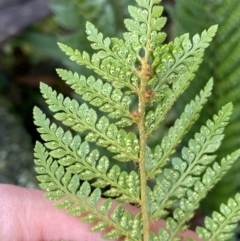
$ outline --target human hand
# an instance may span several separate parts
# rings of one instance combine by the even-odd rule
[[[43,197],[44,192],[39,190],[28,189],[11,185],[0,184],[0,240],[5,241],[45,241],[67,239],[65,240],[84,241],[103,241],[99,232],[90,232],[89,230],[90,224],[81,223],[78,218],[69,216],[62,210],[54,209],[53,202],[48,200]],[[186,237],[194,238],[197,241],[201,241],[193,231],[186,231],[183,235],[183,241],[187,241]],[[155,223],[152,229],[153,231],[164,225],[163,221]],[[135,207],[128,205],[126,208],[134,214],[138,211]]]

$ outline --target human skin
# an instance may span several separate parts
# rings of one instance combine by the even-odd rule
[[[53,202],[48,200],[43,197],[44,191],[23,188],[11,185],[0,184],[0,240],[9,241],[46,241],[66,239],[66,240],[83,241],[103,241],[99,232],[94,233],[88,231],[90,224],[86,224],[79,222],[78,218],[69,216],[62,210],[54,209]],[[201,241],[193,231],[186,231],[183,235],[182,241],[187,241],[186,237],[194,238],[197,241]],[[153,231],[164,225],[163,221],[154,224],[152,228]],[[136,208],[130,205],[125,207],[134,214],[138,211]]]

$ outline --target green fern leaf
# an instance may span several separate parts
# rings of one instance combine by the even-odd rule
[[[120,64],[122,65],[118,67],[125,67],[133,71],[134,72],[135,70],[134,61],[130,62],[131,61],[125,61],[126,57],[129,55],[134,55],[132,51],[128,47],[123,44],[122,44],[120,48],[117,48],[114,44],[114,51],[110,50],[111,39],[107,38],[103,40],[103,36],[101,32],[100,34],[97,29],[96,29],[92,23],[87,22],[86,27],[86,32],[88,36],[87,39],[93,43],[91,46],[93,49],[102,50],[97,53],[97,57],[101,58],[99,59],[104,59],[108,56],[108,60],[112,61],[116,64]]]
[[[134,92],[136,91],[137,79],[138,79],[136,75],[132,72],[132,70],[122,66],[114,65],[115,62],[112,62],[112,58],[106,58],[102,60],[101,60],[97,54],[93,55],[91,60],[89,55],[85,52],[82,53],[82,54],[78,51],[59,43],[59,47],[68,55],[70,56],[70,60],[75,61],[77,64],[84,65],[90,69],[94,70],[97,74],[98,74],[103,77],[102,78],[107,80],[113,82],[116,87],[121,88],[125,86],[129,87],[128,88]],[[117,77],[120,76],[120,78]],[[131,83],[132,81],[133,85]]]
[[[149,46],[152,52],[156,45],[162,44],[166,37],[166,34],[158,31],[164,26],[166,22],[166,18],[163,17],[159,18],[162,13],[163,9],[161,6],[156,6],[156,1],[149,1],[148,8],[145,3],[139,2],[139,5],[146,9],[143,9],[131,6],[130,5],[128,9],[132,19],[125,19],[124,21],[125,25],[129,32],[124,33],[124,38],[126,42],[130,44],[135,52],[139,54],[140,50],[142,49],[146,50],[147,36],[150,35],[150,42]]]

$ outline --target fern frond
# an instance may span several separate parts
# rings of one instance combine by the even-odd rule
[[[112,230],[105,232],[104,237],[108,239],[116,239],[122,236],[129,236],[131,241],[138,241],[138,239],[133,236],[141,235],[141,225],[137,226],[132,224],[139,223],[139,214],[134,218],[130,212],[125,210],[122,204],[119,205],[110,213],[111,208],[113,203],[111,199],[106,199],[105,201],[101,201],[101,190],[98,188],[91,190],[91,185],[86,181],[81,183],[77,174],[73,175],[67,171],[65,173],[63,166],[59,165],[49,154],[43,146],[43,145],[37,142],[35,148],[35,163],[38,167],[36,169],[37,173],[41,175],[37,177],[40,181],[40,187],[49,192],[45,195],[47,199],[59,201],[55,206],[60,209],[65,209],[68,214],[75,216],[79,216],[82,222],[91,223],[95,222],[91,228],[92,231],[103,231],[110,228]]]
[[[240,195],[238,192],[233,200],[233,198],[229,199],[227,204],[221,204],[220,208],[220,212],[213,212],[212,217],[213,218],[207,217],[206,217],[204,221],[206,228],[199,227],[198,226],[196,230],[198,235],[202,240],[207,241],[213,241],[217,240],[219,241],[223,241],[227,240],[232,237],[234,233],[233,232],[234,230],[237,226],[237,222],[240,218]]]
[[[154,193],[157,209],[153,214],[152,217],[154,220],[162,217],[162,215],[166,213],[164,210],[170,208],[176,201],[184,196],[189,188],[193,186],[196,181],[199,180],[199,177],[210,163],[215,160],[215,156],[211,154],[216,151],[219,147],[223,138],[222,132],[223,134],[224,129],[228,122],[233,108],[231,102],[222,108],[218,113],[218,115],[213,115],[213,121],[209,120],[206,122],[206,126],[202,126],[199,133],[195,133],[195,138],[189,141],[188,148],[184,147],[182,150],[182,158],[174,157],[171,161],[173,167],[174,168],[170,170],[165,168],[163,171],[163,175],[156,179],[157,182],[154,188]]]
[[[121,129],[119,130],[115,124],[110,124],[109,120],[104,116],[97,121],[97,116],[96,112],[88,107],[85,103],[80,106],[76,100],[72,100],[68,97],[64,99],[62,94],[57,95],[56,91],[53,91],[52,88],[44,84],[41,84],[41,91],[48,104],[51,111],[58,112],[53,116],[58,120],[59,120],[64,124],[71,127],[72,129],[81,133],[87,130],[90,131],[84,140],[91,142],[96,142],[97,145],[108,148],[106,149],[113,153],[118,153],[113,158],[119,161],[126,162],[131,160],[138,161],[139,142],[135,134],[131,132],[127,133],[125,130]]]
[[[121,120],[115,124],[121,127],[128,126],[133,124],[131,114],[129,108],[132,101],[129,96],[124,96],[120,89],[115,89],[108,83],[104,83],[99,79],[97,80],[92,76],[86,79],[84,76],[80,76],[76,73],[73,73],[70,71],[60,69],[56,69],[58,74],[64,81],[71,86],[73,90],[81,96],[83,100],[88,101],[94,106],[98,106],[101,111],[109,113],[109,117],[116,119],[122,118]]]
[[[185,91],[198,69],[205,51],[217,30],[217,26],[204,30],[201,35],[195,34],[191,42],[188,34],[183,35],[168,44],[162,45],[166,35],[160,32],[166,21],[161,16],[163,9],[159,4],[159,0],[136,0],[139,7],[129,6],[130,19],[125,19],[125,25],[128,31],[123,35],[123,39],[104,37],[92,23],[86,23],[86,32],[92,48],[96,51],[91,57],[87,52],[80,52],[61,44],[58,45],[72,60],[93,70],[101,79],[91,76],[87,78],[72,72],[58,69],[58,75],[91,105],[99,109],[100,113],[84,103],[80,104],[76,100],[58,93],[44,83],[40,85],[41,92],[56,120],[69,127],[77,134],[51,123],[37,106],[34,110],[35,123],[45,144],[36,143],[35,154],[36,171],[41,188],[47,191],[46,197],[57,201],[56,207],[63,209],[68,213],[79,217],[81,221],[92,224],[91,231],[104,231],[103,239],[120,239],[126,241],[181,241],[181,233],[187,229],[187,223],[192,217],[200,202],[237,159],[240,155],[239,150],[223,158],[219,165],[216,160],[216,153],[224,137],[223,132],[229,120],[233,107],[231,103],[224,106],[213,118],[208,120],[181,151],[181,157],[175,156],[167,163],[176,148],[198,117],[211,92],[213,83],[212,78],[207,84],[186,106],[182,114],[175,122],[166,135],[160,138],[154,150],[148,145],[151,135],[158,130],[161,123],[179,96]],[[202,231],[203,236],[215,230],[216,225],[220,226],[220,222],[214,220],[206,222],[206,231]],[[134,168],[125,172],[120,165],[114,165],[112,158],[120,162],[133,162]],[[121,204],[116,203],[112,199],[135,206],[140,210],[135,216]],[[162,225],[157,233],[150,231],[154,222],[164,218],[166,225]],[[226,218],[226,225],[239,217],[235,208],[230,219]],[[100,156],[102,149],[106,150],[110,157]],[[92,150],[92,142],[103,148]],[[216,237],[222,238],[221,233],[217,231]],[[134,128],[122,129],[132,124]],[[102,115],[101,111],[106,113],[110,116]],[[214,228],[209,227],[214,222]],[[84,136],[83,142],[80,133]],[[171,208],[173,214],[169,214]]]
[[[99,160],[99,152],[96,150],[90,151],[89,145],[86,141],[82,143],[79,135],[73,137],[69,131],[65,132],[61,127],[57,127],[54,123],[50,125],[50,121],[46,117],[41,110],[35,107],[34,110],[35,125],[39,127],[38,130],[42,138],[45,142],[45,145],[50,151],[49,155],[53,158],[58,159],[57,162],[64,167],[65,167],[68,172],[72,174],[77,174],[81,180],[89,181],[92,180],[91,186],[102,188],[110,187],[108,191],[104,192],[104,195],[114,197],[118,200],[123,200],[130,203],[130,202],[139,203],[139,177],[137,173],[133,171],[129,174],[125,171],[121,171],[119,167],[116,165],[110,168],[110,161],[106,156],[102,156]]]
[[[154,161],[148,161],[147,164],[148,177],[151,178],[155,176],[159,172],[161,172],[161,167],[166,164],[167,160],[171,157],[169,156],[174,153],[176,147],[185,135],[189,130],[194,122],[196,121],[203,106],[206,102],[208,97],[210,96],[213,84],[211,79],[207,84],[205,88],[200,92],[199,96],[197,95],[194,100],[193,100],[186,106],[184,111],[180,117],[180,118],[176,120],[174,125],[169,129],[168,134],[164,136],[160,145],[157,145],[157,151],[154,156]],[[148,118],[148,114],[147,116],[146,118]],[[159,153],[159,155],[156,154]],[[155,124],[156,127],[156,123]]]

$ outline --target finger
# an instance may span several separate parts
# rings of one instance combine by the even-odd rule
[[[44,192],[37,190],[27,189],[10,185],[0,185],[0,224],[1,222],[0,231],[0,240],[11,241],[13,240],[18,241],[37,241],[59,240],[63,238],[67,240],[82,241],[92,241],[90,240],[102,241],[100,233],[92,233],[88,231],[90,225],[82,223],[76,218],[68,216],[63,210],[58,210],[53,207],[53,203],[43,197]]]
[[[59,240],[63,238],[67,240],[82,241],[102,241],[101,233],[94,233],[89,231],[90,226],[92,225],[79,222],[78,218],[69,216],[62,210],[59,210],[53,207],[53,203],[43,197],[44,191],[23,188],[15,186],[2,184],[0,187],[0,192],[1,196],[0,201],[0,240],[11,241],[13,240],[18,241],[38,241]],[[197,241],[201,241],[193,231],[187,231],[180,235],[184,238],[183,241],[187,240],[187,236],[193,238]],[[165,226],[165,221],[158,221],[152,225],[151,229],[154,231],[158,230],[160,226]],[[135,207],[126,204],[126,208],[135,215],[139,210]],[[117,206],[116,202],[113,206]]]

